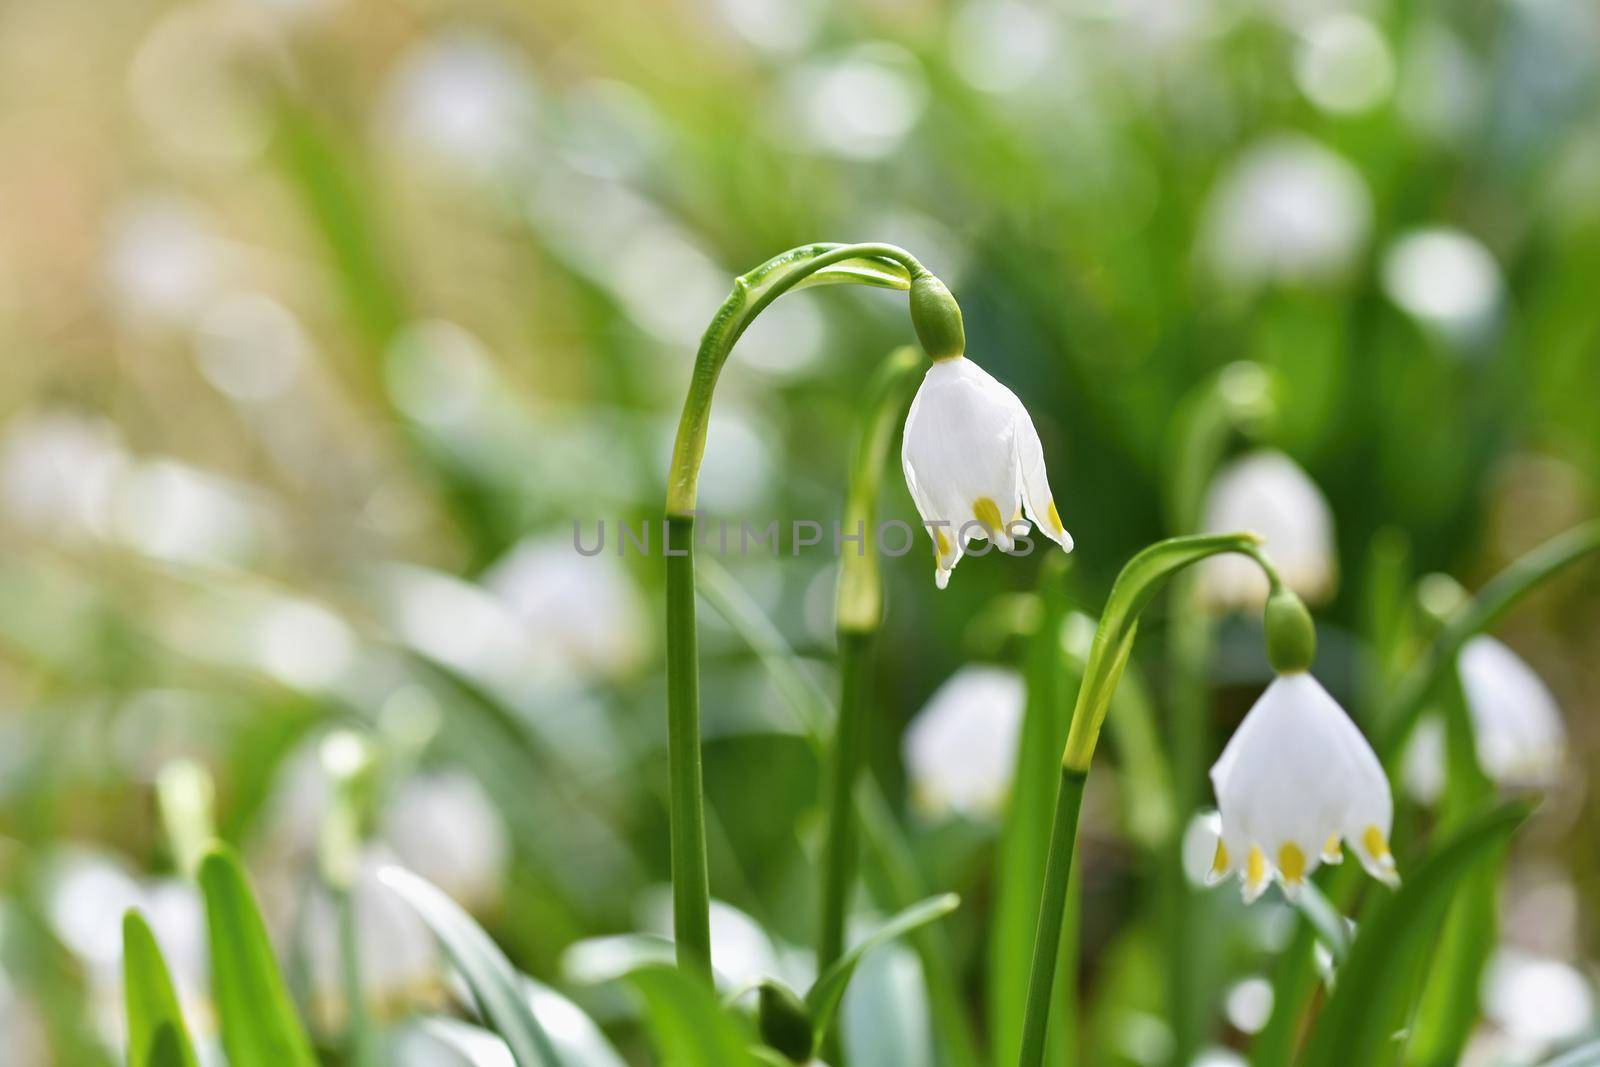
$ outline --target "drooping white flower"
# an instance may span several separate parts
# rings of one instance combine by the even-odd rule
[[[1549,788],[1560,776],[1567,745],[1566,732],[1556,699],[1530,666],[1506,646],[1490,636],[1480,635],[1465,643],[1458,662],[1462,688],[1472,724],[1477,758],[1485,774],[1497,784],[1515,788]],[[1434,803],[1443,792],[1446,775],[1446,744],[1444,722],[1432,715],[1419,724],[1405,753],[1403,776],[1408,792],[1422,803]]]
[[[1216,882],[1238,869],[1246,902],[1257,899],[1274,876],[1291,896],[1320,863],[1336,863],[1342,858],[1340,841],[1347,842],[1369,873],[1390,885],[1397,882],[1396,866],[1388,845],[1393,805],[1388,779],[1372,748],[1340,706],[1308,672],[1295,672],[1276,677],[1251,709],[1210,772],[1222,817],[1222,833],[1211,875]]]
[[[1014,772],[1017,746],[1025,704],[1025,688],[1021,676],[1013,670],[992,666],[967,666],[941,685],[909,726],[904,739],[904,757],[916,806],[928,815],[956,814],[981,818],[995,814],[1006,798]]]
[[[1466,642],[1460,654],[1459,667],[1463,690],[1474,726],[1478,756],[1485,772],[1498,783],[1514,785],[1549,785],[1558,776],[1566,746],[1565,728],[1554,697],[1530,666],[1505,645],[1491,637],[1482,634]]]
[[[1326,601],[1336,585],[1337,571],[1332,512],[1326,499],[1302,468],[1280,451],[1262,449],[1237,458],[1221,469],[1210,484],[1204,509],[1203,528],[1208,534],[1246,530],[1260,535],[1285,584],[1307,602]],[[1200,565],[1202,595],[1209,605],[1222,609],[1256,609],[1267,599],[1268,583],[1260,568],[1248,559],[1233,553],[1206,558]]]
[[[1047,481],[1042,445],[1030,416],[1014,393],[965,356],[936,360],[928,371],[911,406],[903,433],[902,462],[908,488],[935,545],[937,586],[943,589],[968,540],[991,540],[1004,551],[1011,551],[1015,537],[1028,531],[1024,516],[1068,552],[1073,543],[1062,522]]]

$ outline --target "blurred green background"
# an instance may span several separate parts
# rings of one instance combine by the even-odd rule
[[[370,730],[396,755],[381,845],[457,892],[531,974],[559,981],[580,939],[654,925],[667,868],[660,558],[576,555],[572,525],[658,517],[668,450],[698,336],[738,272],[810,240],[889,241],[907,247],[947,281],[964,306],[971,355],[1021,396],[1039,427],[1061,513],[1077,541],[1068,585],[1091,613],[1129,554],[1168,532],[1183,399],[1228,363],[1251,359],[1274,371],[1279,415],[1260,434],[1306,469],[1333,507],[1340,586],[1321,616],[1327,681],[1356,712],[1372,659],[1373,588],[1440,570],[1471,588],[1529,547],[1594,514],[1600,477],[1600,12],[1590,0],[1471,1],[1167,0],[667,0],[371,3],[364,0],[231,0],[179,3],[0,0],[0,1016],[19,1064],[110,1062],[117,948],[106,915],[179,889],[152,795],[158,769],[186,757],[213,772],[221,832],[242,845],[284,930],[301,930],[318,811],[315,740],[334,724]],[[909,333],[900,295],[849,290],[785,298],[742,340],[720,388],[701,491],[704,513],[734,522],[838,515],[862,376]],[[764,671],[710,610],[702,614],[713,891],[795,945],[809,944],[817,769]],[[1561,978],[1592,1000],[1599,810],[1587,784],[1599,742],[1600,569],[1586,564],[1518,610],[1500,635],[1537,669],[1563,708],[1571,745],[1562,781],[1519,844],[1503,907],[1508,950],[1561,961]],[[1039,560],[968,559],[939,594],[922,546],[886,567],[889,603],[870,758],[891,799],[908,796],[900,734],[930,694],[967,660],[1016,661],[996,597],[1033,588]],[[1108,1004],[1098,1063],[1160,1062],[1158,998],[1135,963],[1152,881],[1110,787],[1086,816],[1085,967]],[[928,882],[968,898],[951,925],[966,987],[979,1000],[993,820],[906,811]],[[830,554],[723,560],[827,689],[832,637]],[[1268,675],[1246,620],[1222,627],[1211,732],[1217,746]],[[1259,948],[1221,963],[1210,1039],[1237,1046],[1248,1029],[1221,1001],[1266,964]],[[378,996],[392,1015],[440,996],[436,962],[419,961]],[[1483,1063],[1515,1062],[1515,1024],[1489,1019]],[[1141,631],[1159,717],[1164,619]],[[319,1000],[315,922],[300,951],[302,996]],[[914,522],[910,499],[891,477],[884,510]]]

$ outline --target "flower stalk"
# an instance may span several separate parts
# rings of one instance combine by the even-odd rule
[[[1156,543],[1136,554],[1125,566],[1115,582],[1094,635],[1062,757],[1061,773],[1041,900],[1019,1058],[1020,1067],[1038,1067],[1043,1061],[1054,978],[1076,845],[1077,828],[1088,771],[1111,699],[1131,654],[1140,613],[1170,577],[1206,557],[1228,552],[1244,554],[1262,566],[1274,588],[1281,585],[1253,534],[1239,533],[1176,537]]]
[[[811,285],[849,283],[904,290],[932,276],[912,255],[894,246],[885,244],[812,244],[787,251],[735,280],[732,290],[702,337],[678,428],[669,469],[666,508],[668,528],[667,563],[667,661],[669,804],[675,940],[679,966],[709,982],[713,977],[709,921],[709,892],[702,768],[694,573],[695,513],[698,483],[716,382],[737,340],[761,311],[786,292]],[[919,332],[927,315],[913,316]]]

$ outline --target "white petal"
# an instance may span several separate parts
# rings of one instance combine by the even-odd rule
[[[1566,747],[1566,732],[1554,696],[1529,666],[1505,645],[1488,636],[1477,636],[1466,643],[1461,652],[1459,665],[1463,689],[1473,721],[1478,754],[1485,772],[1498,782],[1515,785],[1549,786],[1559,775]]]
[[[1016,422],[1015,437],[1022,480],[1024,506],[1028,517],[1039,530],[1066,550],[1071,551],[1074,542],[1064,527],[1048,483],[1042,445],[1032,419],[1019,400],[1016,405]]]
[[[1011,787],[1026,692],[1020,675],[1012,669],[989,666],[967,666],[943,683],[913,720],[904,737],[904,757],[916,804],[930,815],[952,812],[970,817],[993,816],[1000,808]]]
[[[1210,534],[1248,530],[1264,537],[1265,547],[1286,582],[1301,598],[1314,603],[1331,596],[1337,575],[1331,510],[1320,490],[1294,461],[1280,452],[1264,450],[1241,457],[1220,470],[1208,490],[1202,528]],[[1264,603],[1268,591],[1265,577],[1251,560],[1232,554],[1209,558],[1201,563],[1202,592],[1210,603],[1222,608],[1255,609]]]
[[[908,413],[902,445],[902,465],[923,522],[947,524],[929,534],[935,540],[939,571],[948,572],[960,557],[965,541],[986,539],[987,533],[977,514],[987,504],[992,504],[1001,528],[994,531],[994,540],[1004,549],[1012,543],[1003,528],[1011,517],[1020,515],[1021,480],[1016,461],[1014,395],[964,357],[937,362],[929,369]],[[944,532],[947,544],[939,544],[938,532]]]
[[[1247,900],[1258,896],[1275,873],[1291,893],[1329,855],[1335,855],[1338,836],[1347,838],[1372,874],[1390,881],[1395,867],[1386,847],[1393,805],[1383,768],[1355,725],[1315,679],[1302,672],[1276,678],[1251,709],[1210,772],[1223,819],[1223,845],[1231,866],[1237,866],[1244,876]]]

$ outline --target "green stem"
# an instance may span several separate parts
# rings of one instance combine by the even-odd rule
[[[1050,1011],[1050,1006],[1074,857],[1078,824],[1087,773],[1062,767],[1041,899],[1041,904],[1028,990],[1019,1062],[1026,1067],[1035,1067],[1043,1061]]]
[[[709,913],[710,904],[700,737],[695,591],[693,550],[694,518],[669,515],[667,557],[667,642],[669,807],[675,942],[679,966],[710,981],[712,977]]]
[[[846,282],[909,290],[917,279],[932,277],[912,255],[892,245],[875,244],[814,244],[790,250],[736,279],[731,292],[702,337],[679,424],[668,475],[667,666],[669,785],[675,935],[680,966],[711,981],[713,975],[709,931],[709,892],[700,739],[694,562],[694,510],[715,385],[734,344],[759,313],[784,293],[805,285]]]
[[[1140,613],[1167,580],[1190,565],[1212,555],[1231,552],[1246,555],[1261,565],[1274,589],[1280,584],[1255,535],[1246,533],[1174,537],[1149,546],[1130,559],[1117,578],[1095,631],[1062,757],[1062,773],[1035,942],[1019,1064],[1023,1067],[1038,1067],[1042,1063],[1055,972],[1082,791],[1105,716],[1132,649]]]
[[[367,1067],[375,1061],[361,975],[358,918],[353,891],[346,886],[334,890],[338,921],[341,974],[346,1009],[344,1041],[347,1058],[352,1067]]]
[[[849,892],[854,878],[857,843],[853,791],[861,761],[863,736],[862,708],[868,672],[872,634],[841,632],[839,636],[839,661],[841,692],[837,724],[830,755],[827,777],[829,804],[827,835],[821,869],[821,907],[818,940],[818,973],[823,973],[843,955],[845,918]]]

